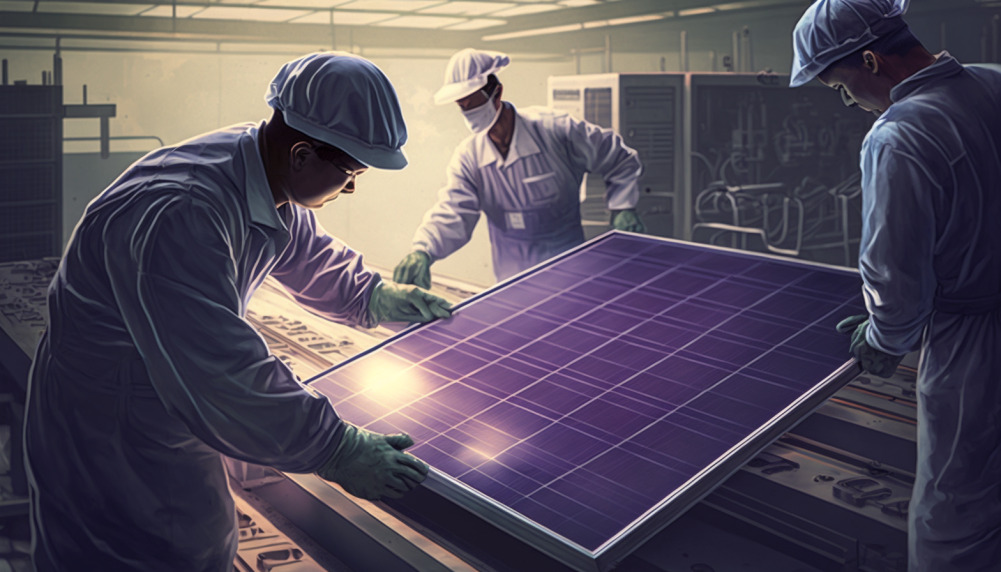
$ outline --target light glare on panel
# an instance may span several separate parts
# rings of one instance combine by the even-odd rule
[[[376,24],[377,26],[394,27],[433,29],[464,22],[462,18],[438,16],[411,16],[407,15],[380,22]]]
[[[533,14],[557,10],[564,8],[565,7],[557,4],[527,4],[518,7],[507,9],[492,13],[493,16],[509,17],[513,16]]]
[[[502,25],[507,22],[504,20],[479,18],[474,18],[462,23],[447,27],[448,30],[475,30]]]
[[[56,13],[91,14],[108,15],[135,15],[151,7],[149,4],[116,4],[81,2],[39,2],[37,12]]]
[[[514,3],[486,2],[457,1],[444,3],[424,9],[418,11],[421,13],[428,14],[442,14],[465,15],[469,16],[482,15],[516,6]]]
[[[308,10],[295,10],[216,6],[211,6],[193,15],[192,18],[205,19],[218,19],[235,20],[281,22],[289,20],[309,14]]]

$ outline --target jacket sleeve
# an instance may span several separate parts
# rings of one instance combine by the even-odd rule
[[[453,155],[446,172],[446,185],[439,190],[437,202],[424,216],[422,223],[415,233],[412,243],[413,250],[421,250],[429,254],[434,261],[445,258],[469,242],[481,214],[481,206],[477,183],[478,176],[468,164],[462,152],[467,147],[460,147]]]
[[[556,126],[565,137],[570,160],[579,168],[602,177],[606,186],[606,203],[609,210],[635,209],[639,196],[638,179],[642,172],[642,166],[637,151],[627,146],[619,134],[610,129],[603,128],[592,123],[578,120],[568,115],[557,117]]]
[[[127,328],[144,361],[156,394],[170,413],[184,423],[194,435],[219,452],[243,460],[294,472],[314,472],[333,453],[344,427],[327,398],[307,392],[279,359],[272,355],[261,336],[240,315],[242,300],[234,254],[239,248],[221,215],[211,207],[185,196],[167,196],[148,204],[130,222],[113,225],[105,233],[105,255],[114,259],[108,264],[113,292]]]
[[[863,217],[859,267],[864,286],[864,298],[871,317],[867,340],[873,347],[893,355],[903,355],[918,348],[924,328],[932,311],[937,282],[933,267],[936,230],[934,196],[941,192],[923,161],[889,143],[894,128],[889,125],[866,139],[862,153]]]
[[[380,275],[364,266],[362,256],[334,237],[328,234],[318,222],[313,212],[305,208],[289,205],[294,209],[290,229],[290,241],[271,272],[272,276],[281,283],[297,302],[322,317],[334,321],[372,327],[376,325],[368,314],[368,305],[372,292],[381,279]]]

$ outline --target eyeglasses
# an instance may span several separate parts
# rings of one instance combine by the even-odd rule
[[[354,179],[361,174],[362,169],[356,170],[351,170],[346,167],[338,160],[339,156],[343,156],[343,152],[337,149],[331,147],[318,145],[313,148],[321,158],[331,164],[338,170],[345,174],[350,179]]]
[[[839,85],[837,89],[841,97],[841,99],[844,105],[849,108],[857,106],[858,104],[848,93],[846,89],[843,85]]]

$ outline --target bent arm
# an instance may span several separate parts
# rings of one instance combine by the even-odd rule
[[[115,264],[109,264],[114,295],[127,327],[145,363],[153,387],[168,411],[182,421],[194,435],[216,450],[233,457],[294,472],[314,472],[333,453],[344,427],[326,398],[306,391],[286,366],[270,352],[261,336],[240,316],[241,296],[233,247],[237,243],[217,211],[188,197],[167,197],[148,205],[133,224],[118,224],[104,237],[109,256],[117,256]]]

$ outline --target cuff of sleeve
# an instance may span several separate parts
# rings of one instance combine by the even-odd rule
[[[608,192],[607,208],[611,211],[615,211],[631,209],[635,209],[638,202],[639,194],[639,189],[637,180],[626,185],[620,186]]]
[[[310,471],[314,473],[319,472],[326,468],[336,456],[341,447],[346,425],[344,421],[339,419],[335,428],[334,433],[327,446],[324,450],[322,455],[318,455],[319,465]]]
[[[376,273],[369,286],[369,290],[366,296],[362,315],[363,319],[358,324],[365,328],[375,328],[379,323],[375,318],[371,310],[372,299],[377,289],[381,287],[383,280],[382,276],[380,274]]]
[[[883,337],[878,328],[870,317],[870,322],[866,332],[866,341],[869,346],[886,354],[894,356],[902,356],[914,350],[912,349],[906,349],[884,343]],[[919,335],[918,340],[921,340]]]

